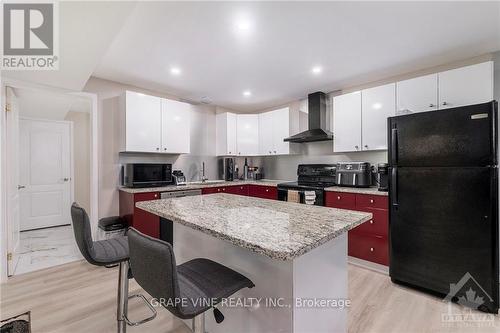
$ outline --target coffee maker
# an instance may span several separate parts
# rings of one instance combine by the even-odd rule
[[[235,159],[233,158],[220,158],[218,161],[219,180],[220,179],[227,181],[233,181],[235,177]]]

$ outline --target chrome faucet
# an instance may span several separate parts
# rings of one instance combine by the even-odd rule
[[[201,178],[201,181],[204,182],[209,179],[205,176],[205,162],[202,162]]]

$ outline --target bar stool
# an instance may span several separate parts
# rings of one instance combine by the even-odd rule
[[[221,299],[226,298],[243,288],[254,288],[253,282],[239,273],[227,267],[207,259],[197,258],[177,266],[172,246],[166,242],[143,234],[131,227],[128,232],[128,238],[130,254],[130,266],[135,279],[140,286],[175,316],[182,319],[192,319],[192,330],[196,333],[205,333],[205,312],[213,307],[208,302],[198,301],[203,299],[208,300],[216,300],[217,304]],[[213,308],[216,322],[220,323],[225,318],[218,309]],[[179,300],[187,300],[184,304]]]
[[[93,241],[91,234],[91,227],[89,218],[85,210],[76,203],[73,203],[71,207],[71,214],[73,223],[73,229],[77,245],[84,258],[91,264],[98,266],[112,267],[119,263],[118,293],[117,302],[117,316],[118,332],[126,332],[126,325],[136,326],[149,321],[156,317],[156,311],[143,295],[137,294],[128,296],[128,279],[132,277],[129,271],[129,248],[127,236],[123,236],[99,241]],[[137,322],[130,321],[127,317],[127,311],[128,299],[138,297],[142,299],[152,312],[152,316]]]

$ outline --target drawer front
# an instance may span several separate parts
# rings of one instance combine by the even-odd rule
[[[263,198],[268,199],[272,199],[276,200],[277,198],[277,187],[267,186],[253,185],[249,185],[249,196]]]
[[[386,196],[370,195],[360,194],[356,194],[356,208],[358,209],[371,208],[384,209],[388,210],[388,197]]]
[[[350,231],[348,234],[348,252],[349,256],[351,256],[372,262],[388,266],[389,262],[389,253],[388,242],[386,237],[373,236],[354,233]]]
[[[210,187],[212,188],[202,188],[202,195],[205,194],[209,194],[218,193],[220,192],[220,188],[214,187]]]
[[[349,209],[356,209],[356,195],[351,193],[336,192],[332,192],[328,191],[325,196],[325,206],[329,207]]]
[[[352,233],[358,233],[371,235],[376,236],[388,237],[388,211],[379,209],[366,209],[362,210],[373,214],[372,219],[349,231]]]
[[[240,185],[236,186],[230,186],[226,187],[226,192],[232,194],[249,196],[248,195],[249,190],[248,185]]]
[[[134,194],[134,202],[147,201],[151,200],[155,200],[160,199],[160,196],[158,192],[149,192],[145,193],[138,193]]]

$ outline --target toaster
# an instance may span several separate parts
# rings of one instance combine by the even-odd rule
[[[371,167],[370,163],[366,162],[338,162],[336,169],[336,182],[337,186],[360,187],[370,187],[372,184],[372,174]]]

